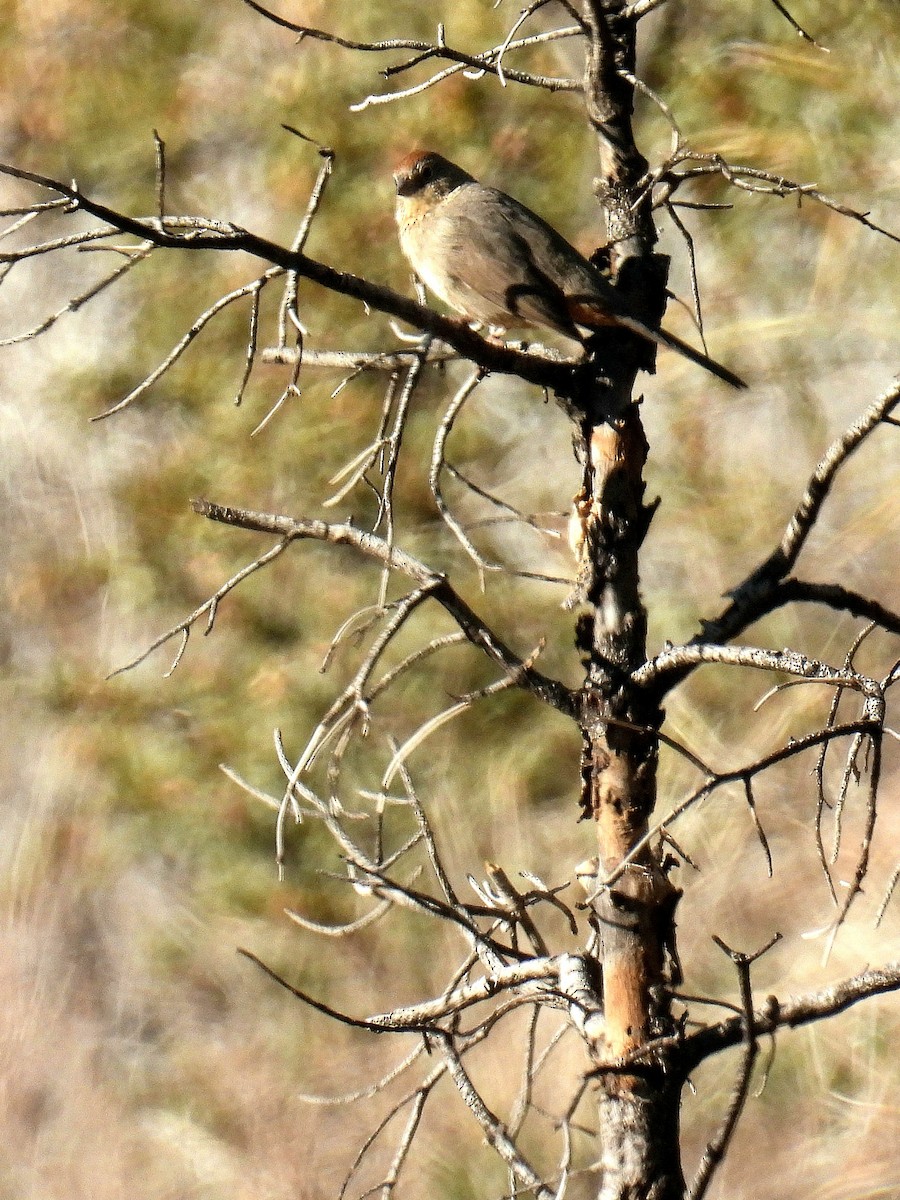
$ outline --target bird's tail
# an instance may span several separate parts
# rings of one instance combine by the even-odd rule
[[[615,323],[631,330],[641,336],[650,340],[663,347],[671,349],[708,371],[734,388],[745,390],[748,386],[746,382],[730,370],[672,334],[660,329],[652,329],[636,319],[623,315],[617,315]]]

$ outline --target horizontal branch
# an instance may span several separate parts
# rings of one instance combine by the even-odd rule
[[[162,248],[190,251],[204,250],[242,252],[292,272],[331,291],[359,301],[365,305],[434,335],[485,371],[515,375],[528,382],[556,390],[571,391],[574,370],[578,368],[543,354],[521,351],[481,337],[462,320],[446,317],[387,287],[348,272],[342,272],[304,254],[254,234],[236,225],[196,218],[136,218],[120,212],[85,195],[75,186],[0,162],[0,173],[58,193],[71,201],[70,210],[86,211],[112,228]],[[22,252],[0,252],[0,263],[18,260]],[[182,225],[183,229],[166,228],[175,224]]]
[[[264,349],[261,355],[263,362],[293,365],[300,361],[304,366],[353,371],[363,371],[368,370],[392,372],[408,369],[417,362],[429,364],[440,364],[460,360],[457,352],[434,342],[425,354],[417,350],[380,351],[302,350],[288,346],[277,346]]]
[[[885,607],[876,601],[842,585],[805,581],[795,578],[788,578],[777,584],[773,590],[771,598],[773,604],[766,611],[773,611],[774,607],[793,602],[817,603],[838,611],[844,611],[873,623],[894,634],[900,634],[900,614]]]
[[[900,962],[892,962],[881,968],[867,970],[837,983],[781,1001],[771,996],[753,1013],[753,1029],[756,1036],[775,1033],[779,1028],[792,1028],[835,1016],[861,1001],[877,995],[900,990]],[[686,1036],[679,1058],[682,1071],[687,1074],[708,1057],[741,1042],[746,1036],[744,1016],[734,1016]]]
[[[426,1032],[428,1027],[417,1023],[402,1026],[398,1024],[391,1026],[353,1017],[339,1011],[314,998],[291,984],[252,952],[239,947],[237,953],[252,962],[264,973],[303,1003],[342,1024],[379,1033],[393,1033]]]
[[[686,668],[704,664],[746,667],[772,672],[784,673],[799,679],[840,686],[859,692],[868,700],[883,701],[883,690],[877,681],[846,668],[838,669],[794,651],[784,650],[777,651],[753,646],[726,646],[693,642],[686,645],[670,647],[641,666],[632,675],[632,680],[639,686],[651,685],[666,674],[683,672]]]
[[[381,72],[387,76],[434,59],[441,59],[454,64],[453,72],[468,70],[498,75],[502,79],[551,91],[581,91],[583,86],[580,80],[538,75],[513,69],[499,63],[503,52],[560,39],[578,36],[584,31],[577,25],[510,41],[479,54],[471,54],[449,47],[443,39],[443,26],[438,26],[438,41],[433,43],[420,39],[391,38],[373,42],[353,40],[315,27],[294,23],[274,13],[254,0],[243,0],[246,5],[274,23],[298,35],[298,40],[311,39],[359,52],[370,53],[382,53],[398,51],[411,51],[416,54],[414,59],[398,68],[389,68]]]
[[[351,546],[390,569],[401,572],[428,590],[433,597],[453,618],[470,641],[507,672],[517,676],[517,684],[565,715],[574,716],[576,710],[575,697],[565,685],[540,673],[514,653],[477,615],[442,574],[378,536],[348,524],[331,524],[323,521],[254,512],[198,499],[191,502],[194,511],[212,520],[237,527],[265,533],[289,540],[314,540],[336,545]]]
[[[747,192],[782,198],[810,199],[835,212],[896,243],[900,243],[900,234],[874,222],[867,212],[856,210],[818,189],[815,184],[802,184],[765,170],[729,163],[720,154],[697,152],[682,148],[663,166],[655,171],[645,182],[657,182],[661,180],[663,184],[662,201],[670,198],[682,183],[691,179],[719,175],[734,187]],[[699,164],[676,172],[674,167],[684,162]]]
[[[513,988],[520,988],[527,984],[536,984],[546,981],[553,983],[558,979],[561,959],[544,957],[505,965],[474,981],[461,984],[445,995],[368,1018],[369,1023],[391,1029],[413,1025],[434,1025],[437,1021]]]

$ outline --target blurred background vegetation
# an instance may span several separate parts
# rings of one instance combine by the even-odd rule
[[[113,681],[104,679],[264,548],[261,540],[195,518],[190,496],[299,515],[373,516],[373,499],[360,488],[336,509],[322,510],[334,473],[373,438],[381,402],[379,384],[307,369],[301,391],[256,438],[249,435],[284,387],[288,368],[259,364],[241,408],[232,404],[245,353],[247,309],[231,308],[135,407],[89,425],[155,366],[207,305],[256,271],[246,258],[160,255],[45,336],[0,354],[3,556],[0,854],[5,911],[0,958],[3,1200],[328,1197],[383,1106],[309,1107],[302,1094],[346,1092],[401,1058],[402,1046],[356,1039],[301,1008],[234,953],[244,944],[316,994],[361,1015],[428,995],[445,977],[448,949],[415,919],[329,943],[296,929],[283,909],[330,921],[365,912],[366,902],[325,876],[336,860],[314,823],[291,832],[284,882],[275,872],[272,816],[219,772],[224,762],[265,791],[281,794],[272,729],[296,755],[359,658],[345,642],[325,675],[320,664],[338,624],[377,595],[378,574],[348,552],[299,545],[226,600],[209,639],[195,637],[171,678],[167,650]],[[280,128],[289,122],[337,150],[337,169],[308,246],[312,255],[406,290],[409,276],[394,241],[390,163],[410,146],[431,145],[534,206],[589,251],[603,228],[589,190],[595,159],[577,99],[460,75],[410,100],[353,113],[350,104],[395,85],[376,76],[385,60],[291,37],[234,0],[211,7],[196,0],[0,0],[0,154],[7,162],[77,182],[104,201],[147,215],[154,207],[153,128],[167,142],[170,208],[233,220],[278,241],[291,240],[319,165],[313,150]],[[742,195],[708,184],[702,198],[735,202],[732,210],[685,214],[697,243],[711,351],[751,380],[752,391],[736,399],[670,354],[646,385],[650,493],[663,497],[643,556],[652,645],[684,639],[774,542],[819,454],[896,372],[899,247],[818,206]],[[802,42],[768,0],[737,6],[674,0],[646,23],[641,73],[672,106],[691,145],[811,183],[900,230],[900,15],[894,0],[795,1],[794,13],[831,53]],[[891,743],[870,884],[825,968],[817,931],[832,915],[813,849],[811,760],[769,779],[756,796],[776,861],[771,881],[740,795],[718,796],[675,831],[702,871],[682,870],[681,946],[689,990],[734,997],[735,983],[710,934],[751,950],[779,929],[786,938],[758,967],[757,988],[785,994],[898,954],[898,900],[875,931],[872,920],[900,844],[896,747]],[[715,1196],[816,1198],[900,1195],[899,1006],[891,997],[781,1040],[766,1087],[750,1106]],[[457,880],[487,858],[561,882],[593,851],[591,826],[577,823],[577,739],[561,720],[507,692],[443,729],[409,762]],[[545,668],[578,681],[562,587],[488,577],[487,591],[437,518],[426,482],[432,436],[456,374],[450,370],[417,393],[398,480],[399,543],[456,573],[461,588],[525,654],[546,636]],[[533,390],[499,378],[483,386],[452,437],[453,462],[530,513],[566,512],[577,482],[565,418]],[[846,582],[897,608],[900,495],[896,431],[885,429],[868,441],[840,483],[805,558],[805,577]],[[752,712],[766,681],[716,672],[699,674],[671,702],[669,730],[717,766],[733,766],[822,720],[828,695],[798,688]],[[449,43],[475,51],[501,42],[519,7],[479,0],[445,4],[289,2],[283,15],[357,37],[430,36],[444,19]],[[464,647],[435,656],[378,711],[369,745],[346,765],[349,790],[378,782],[388,744],[491,675]],[[402,1195],[499,1195],[505,1186],[456,1096],[444,1093]],[[15,271],[0,290],[0,338],[33,325],[104,268],[105,256],[72,256],[68,273],[43,259]],[[393,344],[386,320],[301,283],[301,310],[313,348]],[[752,640],[841,662],[859,625],[852,619],[792,608],[752,633]],[[688,1166],[711,1133],[728,1092],[732,1063],[718,1059],[699,1073],[684,1116]],[[567,551],[508,525],[477,530],[484,550],[520,567],[571,574]],[[637,129],[651,162],[665,154],[670,133],[655,108],[642,102]],[[661,807],[676,804],[693,782],[684,763],[662,756]],[[690,295],[683,242],[663,224],[675,291]],[[896,641],[871,638],[860,665],[878,675],[896,658]],[[570,75],[566,51],[542,48],[515,65]],[[397,654],[449,625],[421,611]],[[518,1086],[494,1066],[497,1105]],[[264,311],[263,341],[274,342],[273,295]],[[689,321],[672,305],[668,325],[690,337]],[[458,495],[469,520],[493,514]],[[860,827],[859,804],[847,815],[846,843]],[[5,207],[27,194],[5,182]]]

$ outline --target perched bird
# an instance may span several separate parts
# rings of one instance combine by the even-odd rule
[[[396,214],[401,247],[419,279],[433,293],[470,322],[496,329],[525,324],[544,326],[584,343],[587,337],[580,331],[612,326],[625,328],[659,345],[673,349],[737,389],[748,386],[738,376],[673,335],[650,327],[630,314],[621,296],[604,275],[544,220],[504,192],[482,185],[472,175],[437,153],[415,151],[402,160],[394,173],[397,192]]]

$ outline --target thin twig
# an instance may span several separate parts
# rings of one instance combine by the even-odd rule
[[[476,565],[482,592],[485,588],[485,572],[502,572],[535,581],[571,585],[573,581],[544,573],[528,571],[509,567],[502,563],[486,559],[474,545],[462,524],[453,513],[446,501],[441,484],[441,475],[446,468],[458,474],[446,461],[446,444],[461,410],[484,378],[484,373],[477,369],[462,384],[447,407],[437,429],[433,445],[429,477],[429,485],[442,519]],[[503,504],[470,483],[466,480],[466,485],[498,504]],[[504,506],[515,512],[510,506]]]
[[[208,635],[212,630],[220,601],[246,578],[275,559],[286,550],[292,539],[284,536],[276,545],[235,574],[208,599],[183,620],[153,641],[141,654],[110,672],[106,678],[110,679],[137,666],[158,648],[174,638],[181,635],[182,641],[180,649],[166,675],[171,675],[178,665],[186,647],[191,628],[202,616],[207,615],[207,621],[204,633]]]
[[[780,0],[771,0],[774,6],[785,18],[801,38],[825,53],[830,53],[829,49],[818,42],[803,28],[799,24]]]
[[[834,585],[809,584],[784,578],[792,569],[815,525],[839,471],[869,436],[882,425],[900,401],[900,379],[896,379],[828,449],[813,473],[776,549],[730,592],[731,602],[717,618],[701,621],[701,630],[689,644],[696,649],[710,643],[725,643],[765,615],[794,600],[825,603],[883,623],[889,629],[899,628],[896,615],[856,594]],[[685,659],[681,666],[666,672],[666,678],[658,678],[656,691],[659,699],[689,675],[704,660],[701,653],[697,658]]]
[[[421,380],[431,339],[427,337],[423,341],[421,351],[407,371],[405,380],[397,398],[394,413],[393,426],[385,438],[379,433],[379,441],[383,441],[387,452],[378,512],[373,528],[374,533],[383,525],[385,542],[389,548],[394,544],[395,529],[393,499],[394,487],[409,410],[417,388]],[[382,571],[378,600],[379,605],[385,605],[390,579],[390,569],[386,564]]]
[[[321,521],[261,513],[235,507],[218,505],[205,500],[196,500],[191,503],[195,511],[211,520],[292,540],[316,540],[335,545],[347,545],[409,577],[430,590],[432,596],[454,619],[470,641],[507,671],[522,670],[520,685],[564,712],[574,716],[575,698],[567,687],[525,665],[476,614],[449,583],[446,577],[397,547],[389,548],[383,539],[348,524],[331,524]]]
[[[868,213],[854,209],[822,191],[814,184],[801,184],[764,170],[728,163],[721,155],[683,149],[653,175],[663,182],[663,200],[668,199],[684,181],[718,174],[734,187],[747,192],[783,198],[810,199],[853,221],[900,244],[900,235],[870,219]],[[681,170],[673,169],[683,163],[697,164]]]
[[[45,318],[35,326],[25,332],[0,339],[0,347],[9,346],[37,338],[49,329],[65,315],[77,312],[81,308],[121,278],[152,253],[153,246],[146,244],[129,249],[127,260],[115,268],[111,273],[71,299],[64,306]]]
[[[892,961],[879,968],[866,970],[833,984],[780,1001],[771,996],[753,1011],[753,1027],[757,1036],[774,1033],[781,1028],[794,1028],[832,1017],[861,1001],[877,995],[900,990],[900,961]],[[746,1035],[746,1021],[743,1014],[685,1035],[679,1062],[681,1070],[688,1073],[708,1057],[743,1041]]]
[[[400,1023],[390,1024],[373,1022],[353,1017],[329,1006],[315,999],[290,983],[250,951],[244,948],[238,948],[238,953],[252,962],[262,971],[301,1002],[340,1023],[352,1027],[380,1033],[390,1032],[397,1033],[419,1033],[427,1031],[427,1027],[417,1023],[405,1025]]]
[[[712,940],[731,958],[738,973],[744,1034],[744,1049],[737,1079],[725,1117],[716,1135],[707,1145],[692,1183],[687,1192],[687,1200],[701,1200],[706,1193],[715,1171],[723,1160],[746,1102],[753,1069],[758,1052],[758,1043],[750,975],[750,967],[779,940],[781,935],[777,933],[763,948],[750,955],[733,950],[717,937]]]
[[[335,1107],[348,1105],[371,1098],[381,1092],[391,1083],[414,1064],[425,1051],[425,1042],[421,1042],[385,1075],[374,1082],[352,1092],[339,1095],[329,1095],[294,1093],[300,1101],[311,1105]]]
[[[126,409],[138,399],[172,368],[188,347],[213,319],[233,303],[248,296],[253,296],[256,305],[259,293],[266,283],[284,273],[281,267],[271,267],[260,277],[231,291],[218,299],[201,314],[161,363],[121,400],[109,408],[91,418],[94,422],[103,420]],[[247,373],[245,369],[242,386],[246,381]]]
[[[489,371],[515,374],[525,381],[552,388],[571,387],[572,364],[542,353],[521,350],[481,337],[463,320],[448,318],[385,287],[313,259],[231,224],[198,217],[167,217],[165,231],[157,228],[156,218],[134,218],[91,199],[74,186],[0,162],[0,174],[24,180],[68,198],[74,208],[84,210],[108,224],[111,229],[133,235],[161,247],[189,251],[212,250],[244,252],[310,280],[327,289],[352,298],[433,335]],[[110,230],[99,230],[31,247],[13,254],[0,254],[0,264],[111,236]]]
[[[444,1057],[449,1073],[466,1105],[475,1117],[488,1141],[523,1185],[532,1191],[537,1200],[554,1200],[554,1192],[541,1179],[520,1152],[497,1117],[488,1109],[467,1073],[449,1035],[440,1031],[434,1039]]]
[[[825,742],[843,737],[854,737],[861,732],[870,733],[880,728],[880,723],[876,719],[857,721],[818,730],[791,740],[788,744],[742,767],[720,773],[708,779],[675,806],[667,816],[652,826],[650,830],[637,841],[619,863],[599,884],[598,889],[612,886],[621,876],[625,870],[651,842],[688,810],[711,795],[715,791],[733,783],[744,785],[746,780]]]

